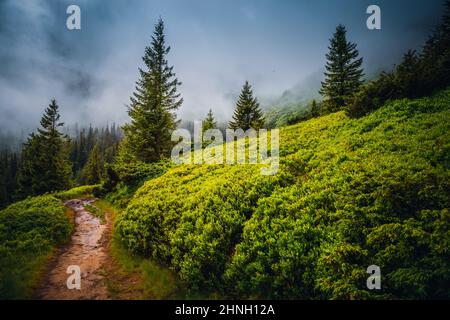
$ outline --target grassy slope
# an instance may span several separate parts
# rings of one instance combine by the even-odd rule
[[[29,298],[33,287],[39,279],[40,275],[46,267],[56,245],[68,240],[73,228],[73,217],[60,200],[50,195],[31,198],[15,203],[0,212],[0,297],[6,299]]]
[[[126,246],[134,252],[150,256],[169,265],[193,288],[210,288],[231,296],[249,297],[330,298],[362,298],[369,297],[400,298],[448,297],[450,279],[449,226],[450,108],[450,89],[430,98],[411,101],[406,100],[396,101],[361,119],[350,119],[340,112],[281,129],[281,170],[275,177],[261,176],[256,166],[180,166],[170,170],[163,176],[149,181],[137,191],[127,210],[116,220],[117,234]],[[384,292],[368,292],[365,287],[366,267],[372,264],[380,265],[383,271]]]

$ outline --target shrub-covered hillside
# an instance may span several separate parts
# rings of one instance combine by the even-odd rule
[[[257,166],[247,165],[225,166],[181,166],[171,169],[161,177],[147,181],[137,192],[127,208],[117,219],[116,233],[132,251],[152,257],[172,267],[192,288],[215,290],[227,297],[260,298],[345,298],[450,298],[450,88],[431,98],[394,101],[361,119],[350,119],[342,111],[282,129],[280,136],[280,172],[274,176],[262,176]],[[366,268],[371,265],[381,266],[382,290],[368,291],[366,285]]]
[[[32,287],[37,280],[38,273],[42,267],[46,266],[47,259],[55,245],[67,239],[71,233],[73,226],[71,219],[66,215],[66,211],[61,201],[53,196],[47,195],[27,199],[11,205],[0,212],[0,298],[26,298],[30,296]]]

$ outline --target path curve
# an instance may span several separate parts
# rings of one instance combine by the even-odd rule
[[[50,266],[50,270],[41,282],[36,290],[35,295],[37,299],[63,300],[70,299],[108,299],[108,295],[104,277],[104,265],[107,261],[108,257],[108,248],[107,231],[110,223],[107,215],[105,224],[101,224],[100,219],[94,216],[84,208],[86,204],[92,205],[95,200],[79,199],[75,199],[66,202],[65,205],[73,210],[75,214],[75,229],[71,239],[70,243],[59,251]],[[69,266],[79,266],[81,273],[81,290],[67,288],[67,279],[71,274],[66,273]]]

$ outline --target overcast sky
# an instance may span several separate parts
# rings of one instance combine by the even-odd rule
[[[349,40],[356,42],[365,62],[366,73],[371,74],[382,69],[390,69],[407,49],[420,47],[440,17],[443,0],[416,1],[406,0],[291,0],[122,0],[0,0],[0,130],[30,128],[36,127],[41,115],[51,98],[56,98],[60,105],[64,121],[69,124],[76,122],[100,125],[108,122],[124,123],[127,119],[126,108],[141,66],[144,49],[149,44],[154,25],[160,15],[166,23],[167,42],[173,48],[168,58],[182,84],[180,90],[185,102],[177,114],[184,119],[200,119],[210,107],[220,119],[226,119],[232,115],[234,101],[244,81],[249,80],[260,98],[275,97],[309,78],[322,72],[329,39],[338,23],[346,24]],[[366,26],[366,8],[372,4],[380,5],[382,14],[382,30],[369,31]],[[66,27],[66,9],[69,4],[78,4],[81,8],[81,31],[69,31]]]

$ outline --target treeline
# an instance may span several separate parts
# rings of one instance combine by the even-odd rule
[[[122,133],[119,127],[114,124],[113,125],[100,128],[93,128],[91,125],[89,128],[75,129],[74,136],[71,141],[70,156],[70,160],[72,164],[73,174],[74,180],[80,184],[99,184],[105,176],[105,165],[112,163],[117,152],[119,143],[122,137]]]
[[[374,111],[389,101],[405,98],[418,98],[430,95],[450,85],[450,1],[446,1],[442,21],[433,31],[428,39],[420,50],[407,50],[399,64],[389,71],[384,71],[374,78],[368,81],[364,81],[363,59],[359,54],[356,43],[347,40],[347,31],[344,25],[338,25],[330,41],[329,50],[326,56],[326,69],[319,93],[322,95],[322,101],[312,100],[307,106],[299,105],[297,109],[282,114],[274,121],[271,113],[269,126],[273,127],[275,122],[277,126],[290,125],[316,117],[343,110],[351,117],[360,117]]]
[[[0,153],[0,208],[14,201],[14,197],[17,186],[17,175],[19,163],[19,157],[17,153],[5,148]]]
[[[88,128],[77,132],[72,140],[60,132],[59,111],[54,101],[41,121],[41,128],[29,137],[20,155],[15,157],[6,155],[7,160],[2,161],[1,180],[3,204],[15,197],[22,198],[29,195],[40,194],[69,187],[76,183],[87,184],[105,182],[105,192],[111,192],[124,176],[128,178],[135,173],[139,181],[154,174],[154,168],[145,165],[168,161],[173,144],[170,133],[181,124],[175,113],[184,102],[177,89],[181,84],[167,59],[170,48],[165,42],[164,23],[161,18],[155,26],[151,44],[146,49],[143,58],[144,68],[140,69],[140,76],[128,107],[129,122],[120,129],[114,126],[101,129]],[[344,109],[350,116],[358,117],[373,111],[389,100],[401,98],[413,98],[427,95],[450,84],[450,1],[446,1],[445,13],[442,22],[434,31],[420,52],[408,51],[399,65],[390,72],[383,72],[377,79],[364,83],[363,59],[359,55],[356,44],[347,40],[347,29],[342,25],[338,26],[330,41],[325,76],[320,92],[323,97],[323,101],[312,101],[306,111],[291,116],[286,121],[291,124]],[[232,129],[241,128],[245,130],[251,127],[256,129],[264,127],[266,121],[250,84],[246,81],[236,104],[233,117],[227,126]],[[211,129],[219,127],[211,109],[203,121],[204,127]],[[105,169],[105,163],[113,164]],[[129,168],[134,165],[137,170]]]
[[[0,208],[4,207],[10,203],[31,196],[67,189],[75,185],[86,184],[100,184],[105,177],[107,165],[113,162],[118,149],[118,145],[122,135],[120,128],[115,125],[98,128],[89,127],[75,130],[72,137],[64,134],[62,128],[64,124],[60,120],[59,107],[54,99],[45,111],[41,120],[39,129],[30,135],[20,151],[15,151],[5,148],[0,152]]]
[[[306,111],[288,120],[288,124],[294,123],[337,111],[344,110],[350,117],[361,117],[379,108],[388,101],[405,98],[417,98],[430,95],[450,85],[450,1],[446,1],[442,21],[434,30],[420,51],[410,50],[405,53],[400,63],[393,70],[383,72],[376,78],[367,82],[363,81],[364,73],[362,68],[363,58],[359,57],[356,43],[349,42],[346,36],[347,30],[343,25],[339,25],[330,40],[329,51],[326,56],[327,60],[325,76],[320,92],[324,99],[319,103],[313,101]]]
[[[320,90],[323,100],[312,100],[306,109],[287,115],[283,121],[289,125],[327,114],[343,110],[351,117],[360,117],[377,109],[388,101],[403,98],[414,98],[429,95],[434,91],[450,85],[450,1],[445,2],[446,9],[441,23],[433,32],[420,53],[408,51],[399,65],[389,72],[383,72],[377,78],[370,81],[364,81],[363,59],[360,55],[356,44],[347,39],[347,30],[344,25],[339,25],[330,40],[329,51],[326,56],[326,69]],[[124,139],[119,148],[119,156],[114,163],[111,179],[107,176],[108,188],[105,192],[110,192],[122,177],[130,178],[131,166],[138,168],[135,181],[144,181],[145,176],[151,178],[154,174],[153,166],[146,165],[168,160],[173,143],[170,138],[171,131],[179,125],[175,112],[181,105],[183,101],[178,92],[178,86],[181,85],[167,59],[170,47],[166,46],[163,21],[159,20],[155,27],[151,45],[146,48],[143,58],[145,68],[140,70],[141,75],[136,84],[136,88],[128,108],[130,123],[124,126]],[[254,94],[251,85],[246,81],[237,100],[232,120],[225,126],[217,123],[211,109],[202,122],[204,128],[233,129],[263,128],[267,125],[257,99]],[[186,122],[188,129],[192,129],[192,124]]]

